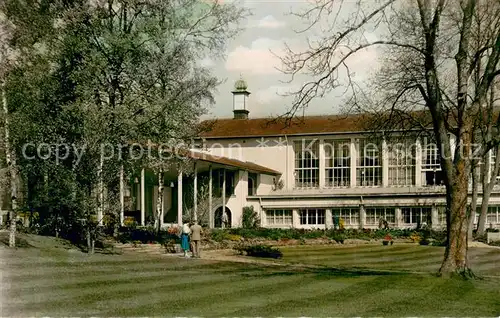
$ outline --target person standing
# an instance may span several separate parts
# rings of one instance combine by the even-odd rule
[[[191,238],[193,246],[193,256],[197,258],[201,257],[200,256],[201,234],[202,228],[198,223],[196,220],[193,225],[192,225],[190,229],[192,234],[191,233]]]
[[[189,236],[191,232],[189,225],[187,224],[188,223],[184,224],[182,228],[181,239],[181,247],[184,251],[184,257],[189,257],[188,254],[188,250],[190,249]]]

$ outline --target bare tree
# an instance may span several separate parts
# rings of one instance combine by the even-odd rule
[[[475,139],[476,126],[475,121],[482,112],[493,81],[500,73],[499,65],[500,53],[500,28],[485,25],[486,34],[479,46],[473,44],[473,26],[479,10],[486,6],[485,12],[496,27],[500,17],[500,5],[497,1],[457,0],[422,0],[404,1],[392,0],[368,2],[356,1],[351,15],[344,21],[339,22],[341,14],[345,9],[343,1],[327,0],[316,2],[311,9],[298,15],[303,18],[312,19],[312,27],[317,27],[325,17],[330,18],[327,29],[319,40],[309,42],[309,50],[297,53],[288,48],[287,55],[282,58],[285,73],[294,76],[303,72],[314,78],[292,93],[295,98],[287,117],[293,116],[298,109],[307,106],[313,98],[320,97],[342,86],[342,78],[347,78],[346,85],[349,90],[349,105],[357,105],[358,98],[367,97],[376,101],[369,110],[384,113],[383,118],[393,123],[405,124],[412,123],[412,127],[431,132],[438,147],[446,192],[447,244],[443,261],[439,271],[444,277],[456,273],[465,276],[472,276],[467,257],[468,203],[468,190],[471,167],[471,146]],[[386,60],[385,68],[371,88],[379,87],[379,91],[367,91],[352,80],[349,68],[349,58],[354,57],[365,49],[376,46],[383,49]],[[498,143],[497,138],[493,135],[482,151],[487,151]],[[365,36],[367,32],[376,33],[378,38],[372,41]],[[472,85],[472,76],[476,71],[479,75],[477,82]]]
[[[10,208],[10,222],[9,247],[15,247],[17,213],[18,181],[18,170],[16,158],[16,154],[11,143],[10,113],[6,93],[6,87],[7,75],[12,62],[10,59],[12,55],[12,52],[7,44],[9,34],[8,28],[8,24],[2,22],[0,25],[0,92],[2,97],[4,134],[4,146],[10,190],[11,207]]]

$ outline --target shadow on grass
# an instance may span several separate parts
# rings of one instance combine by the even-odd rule
[[[348,278],[374,276],[406,276],[414,274],[414,273],[403,271],[394,271],[376,270],[360,268],[344,268],[322,267],[318,267],[300,266],[302,267],[287,268],[278,270],[275,268],[270,267],[264,268],[260,271],[242,273],[242,275],[252,277],[265,277],[282,276],[305,275],[312,275],[318,278],[337,277]],[[428,274],[422,274],[428,276],[432,276],[430,273]]]

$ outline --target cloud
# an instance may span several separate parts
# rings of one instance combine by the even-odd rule
[[[286,26],[286,22],[278,20],[272,15],[268,15],[263,18],[259,20],[250,21],[248,25],[248,27],[255,27],[260,28],[273,29],[282,28]]]
[[[261,75],[280,74],[279,70],[275,69],[281,67],[281,61],[275,54],[279,56],[283,56],[284,40],[275,40],[267,38],[259,38],[251,43],[250,47],[242,46],[240,45],[228,54],[225,66],[226,70],[234,72],[239,72],[247,74]]]
[[[215,62],[210,58],[209,57],[205,57],[205,58],[199,61],[200,65],[200,66],[208,68],[215,66]]]
[[[279,100],[282,101],[287,97],[282,96],[295,91],[300,87],[296,84],[294,85],[278,85],[270,86],[264,89],[256,91],[254,97],[256,101],[260,104],[269,104]]]

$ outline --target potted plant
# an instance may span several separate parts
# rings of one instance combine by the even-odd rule
[[[384,238],[383,241],[383,245],[389,245],[389,242],[391,246],[393,244],[393,240],[392,236],[388,233],[387,233]]]

